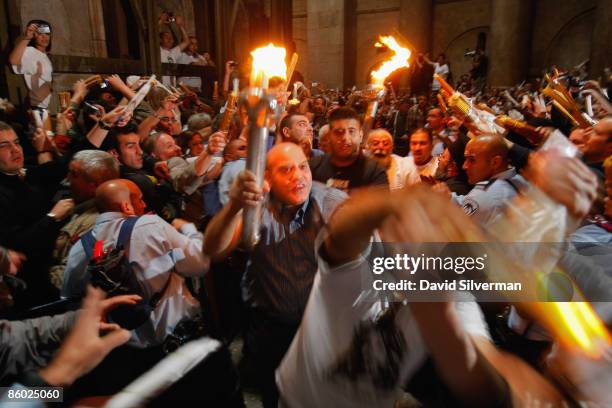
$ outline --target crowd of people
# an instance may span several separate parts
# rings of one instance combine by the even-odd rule
[[[67,404],[117,393],[187,341],[208,335],[224,344],[176,384],[149,402],[163,407],[175,402],[211,406],[244,406],[242,388],[253,386],[266,407],[447,406],[558,406],[585,403],[611,405],[612,365],[609,342],[604,359],[585,362],[579,351],[569,349],[520,304],[482,304],[470,293],[454,294],[439,302],[375,301],[371,290],[372,271],[367,259],[374,241],[411,243],[513,241],[499,226],[535,188],[561,209],[562,240],[584,260],[565,267],[605,326],[610,327],[612,204],[612,109],[608,98],[612,77],[588,81],[581,68],[558,76],[590,120],[588,127],[574,122],[538,92],[546,82],[540,77],[503,90],[485,86],[486,58],[478,51],[472,73],[459,77],[453,87],[471,100],[473,108],[492,116],[504,115],[531,127],[529,138],[515,128],[486,133],[470,116],[452,109],[437,94],[443,84],[432,76],[424,90],[401,92],[389,84],[369,131],[363,122],[371,97],[356,88],[343,90],[297,84],[295,97],[276,95],[284,110],[277,121],[270,121],[263,186],[246,166],[250,130],[246,106],[232,104],[230,84],[240,68],[229,60],[219,98],[203,98],[199,78],[161,79],[112,76],[76,81],[65,107],[54,115],[49,113],[52,80],[50,23],[37,20],[29,22],[9,58],[15,73],[23,75],[30,92],[22,106],[3,102],[0,114],[0,314],[0,380],[10,387],[62,386]],[[211,57],[198,51],[197,40],[186,33],[182,18],[166,12],[160,17],[161,62],[212,65]],[[251,249],[240,246],[244,209],[261,207],[259,240]],[[450,82],[448,65],[443,54],[434,62],[421,55],[418,63],[432,66],[435,73]],[[243,339],[242,362],[235,366],[226,347],[236,336]],[[145,99],[131,107],[141,87],[152,85]],[[554,376],[553,367],[560,367],[564,383]],[[555,144],[575,154],[560,154]]]

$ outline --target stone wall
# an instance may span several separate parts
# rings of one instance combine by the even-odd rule
[[[530,32],[521,35],[521,42],[526,44],[508,52],[508,59],[522,59],[524,64],[517,63],[520,67],[507,73],[495,72],[495,81],[507,82],[518,76],[537,76],[543,68],[556,64],[566,67],[575,65],[592,56],[592,38],[597,16],[596,5],[599,0],[531,0],[532,8],[527,26]],[[442,52],[446,54],[455,78],[469,71],[472,59],[463,57],[466,49],[475,49],[479,33],[484,33],[487,41],[487,55],[493,51],[492,34],[497,36],[495,53],[499,54],[508,40],[513,34],[501,27],[492,32],[493,6],[498,8],[498,21],[503,21],[503,11],[500,19],[498,0],[474,0],[432,1],[433,9],[430,49],[432,57]],[[342,55],[343,41],[341,30],[342,22],[334,19],[342,1],[302,0],[293,0],[293,33],[300,57],[298,68],[308,79],[327,83],[328,79],[335,78],[337,83],[343,71]],[[400,15],[406,15],[405,10],[416,3],[405,0],[356,0],[357,32],[355,39],[350,39],[356,48],[355,78],[358,86],[365,85],[369,71],[385,58],[385,54],[377,54],[372,45],[377,35],[391,32],[401,26]],[[337,24],[334,30],[322,32],[321,25],[333,21]],[[505,7],[512,7],[513,2],[505,1]],[[520,27],[511,21],[507,27]],[[491,69],[495,68],[495,61],[491,61]],[[528,0],[522,3],[530,5]]]

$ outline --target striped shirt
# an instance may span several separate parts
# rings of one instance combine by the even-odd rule
[[[314,246],[316,236],[329,219],[335,208],[348,197],[344,192],[324,185],[314,181],[309,197],[292,218],[286,217],[286,210],[277,211],[272,209],[273,202],[269,199],[262,210],[261,239],[252,251],[242,283],[243,298],[248,306],[261,311],[273,319],[287,323],[299,323],[303,314],[317,269],[317,265]]]

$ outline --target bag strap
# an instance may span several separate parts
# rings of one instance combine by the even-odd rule
[[[132,216],[125,219],[122,223],[118,237],[117,244],[116,242],[116,247],[122,246],[125,249],[130,241],[132,232],[136,223],[140,217],[136,216]]]
[[[96,242],[96,240],[93,234],[93,229],[80,236],[80,240],[82,245],[85,253],[88,260],[92,258],[93,254],[94,247]]]

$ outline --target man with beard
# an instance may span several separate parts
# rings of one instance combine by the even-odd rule
[[[347,197],[344,193],[313,181],[308,162],[302,150],[293,143],[282,143],[276,145],[269,151],[266,164],[265,179],[270,191],[265,200],[262,188],[257,185],[254,174],[248,171],[241,172],[230,189],[228,202],[210,222],[205,233],[204,251],[214,260],[225,258],[238,244],[242,227],[242,211],[245,207],[255,205],[263,201],[260,233],[262,237],[251,251],[242,284],[243,296],[249,315],[249,324],[245,339],[245,347],[253,359],[265,407],[276,407],[278,396],[274,381],[274,372],[289,346],[301,320],[317,268],[314,246],[315,239],[335,209]]]
[[[386,169],[390,190],[400,189],[404,187],[411,168],[407,167],[407,158],[401,157],[392,153],[394,148],[393,139],[390,133],[383,129],[375,129],[369,133],[366,148],[370,157],[377,161],[380,166]]]
[[[353,109],[343,107],[335,110],[329,115],[330,135],[330,146],[331,154],[313,158],[310,162],[313,179],[324,183],[329,186],[348,192],[356,188],[374,185],[389,186],[385,170],[374,160],[364,156],[361,151],[361,143],[363,135],[359,116]]]
[[[433,138],[430,130],[426,128],[419,128],[410,136],[410,150],[412,154],[408,159],[409,160],[410,174],[408,177],[407,184],[411,185],[419,183],[422,181],[422,177],[427,178],[433,177],[436,173],[438,165],[438,158],[432,155],[433,145]]]

